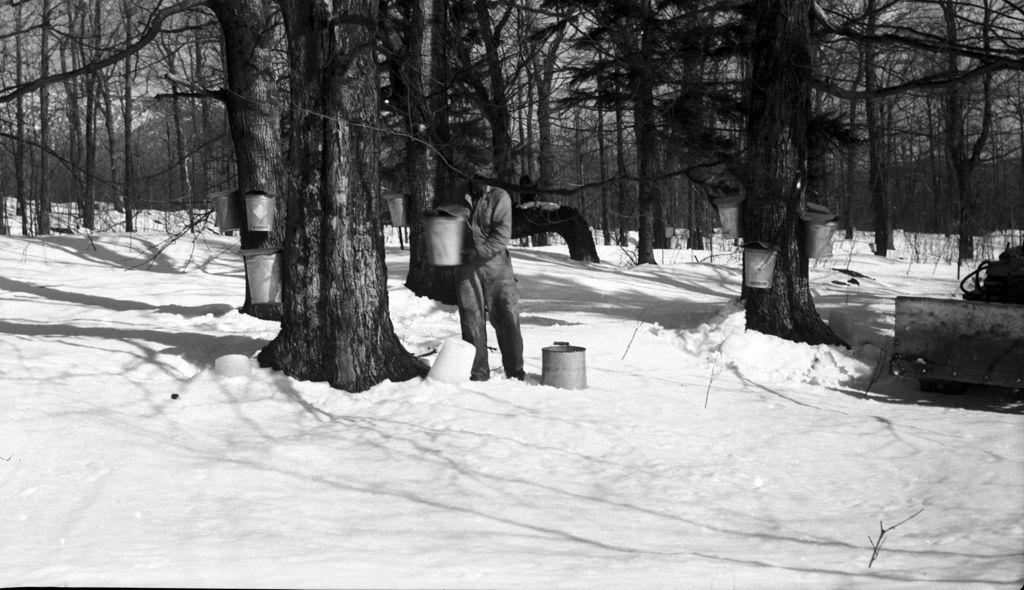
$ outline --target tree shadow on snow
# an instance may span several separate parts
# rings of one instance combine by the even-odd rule
[[[239,335],[213,335],[189,332],[166,332],[157,330],[135,329],[123,329],[112,327],[86,327],[66,325],[19,323],[0,320],[0,334],[20,335],[34,337],[93,338],[101,340],[119,340],[136,345],[140,342],[151,342],[165,345],[167,348],[149,351],[154,353],[179,356],[190,364],[201,367],[211,367],[218,356],[237,353],[250,356],[267,344],[267,340]]]
[[[30,237],[21,239],[29,243],[34,243],[45,249],[52,248],[85,261],[128,270],[180,274],[190,266],[206,271],[212,262],[227,252],[237,254],[236,248],[216,246],[222,250],[211,256],[200,256],[195,259],[190,259],[180,266],[162,252],[177,239],[173,235],[157,240],[131,234],[127,236],[113,235],[101,235],[93,236],[83,235]],[[201,240],[208,250],[212,246],[200,235],[192,239],[193,253]]]
[[[585,263],[571,260],[563,253],[516,250],[512,254],[519,286],[522,323],[543,326],[567,323],[563,320],[555,320],[567,314],[597,314],[611,318],[656,323],[667,329],[686,329],[695,327],[713,317],[722,305],[739,295],[739,270],[707,265],[715,274],[715,278],[709,280],[706,273],[687,273],[685,267],[669,267],[647,266],[635,268],[621,268],[606,264]],[[404,283],[408,269],[407,258],[389,261],[388,268],[390,279]],[[538,263],[551,272],[541,274],[523,268],[532,263]],[[582,267],[588,272],[582,285],[577,271]],[[558,268],[565,268],[567,272],[559,273]]]
[[[234,308],[228,304],[212,304],[197,306],[167,305],[154,305],[137,301],[117,299],[101,296],[70,292],[43,285],[37,285],[21,281],[0,277],[0,290],[25,293],[51,300],[81,305],[100,307],[114,311],[153,311],[174,314],[189,318],[203,316],[208,314],[218,316],[226,314]]]

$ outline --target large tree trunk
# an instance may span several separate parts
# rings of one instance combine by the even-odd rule
[[[890,220],[887,169],[884,159],[885,133],[882,127],[882,117],[883,105],[880,99],[869,98],[865,103],[869,159],[869,183],[873,221],[875,255],[885,258],[892,242],[890,230],[891,224]],[[866,92],[870,93],[878,87],[877,76],[876,49],[870,42],[864,49],[865,86]],[[877,0],[868,0],[867,6],[868,16],[868,34],[874,34],[874,28],[878,17]]]
[[[259,355],[260,362],[302,380],[326,381],[334,387],[360,392],[386,379],[403,381],[425,373],[426,368],[402,347],[390,319],[378,180],[379,151],[378,88],[376,57],[377,3],[373,0],[336,0],[332,5],[304,0],[285,0],[281,3],[289,46],[293,132],[288,155],[287,198],[283,270],[283,319],[280,334]]]
[[[758,0],[754,7],[755,35],[752,50],[752,79],[750,101],[747,202],[745,224],[748,242],[761,241],[777,245],[780,250],[771,287],[766,289],[743,288],[748,328],[791,340],[813,343],[842,343],[816,313],[809,287],[807,258],[800,231],[799,210],[804,203],[802,181],[806,174],[807,150],[807,124],[810,112],[809,0]]]
[[[656,136],[653,75],[650,56],[652,51],[650,25],[650,0],[642,0],[639,36],[640,40],[640,61],[635,72],[638,77],[638,86],[634,103],[634,125],[637,141],[638,181],[638,245],[637,260],[639,264],[656,264],[654,253],[654,213],[658,205],[654,178],[657,168],[656,157]]]
[[[97,93],[98,84],[97,80],[98,74],[89,73],[85,77],[85,155],[83,224],[88,230],[95,230],[96,186],[98,138],[97,125],[98,108]],[[92,12],[92,31],[98,34],[101,26],[100,16],[101,12],[98,5]],[[82,62],[87,59],[83,53]]]
[[[958,244],[958,261],[973,259],[975,255],[973,237],[977,232],[976,201],[971,178],[978,165],[988,137],[992,119],[991,74],[985,74],[983,78],[982,99],[983,103],[982,118],[978,135],[972,146],[968,147],[967,132],[965,128],[966,94],[960,84],[951,85],[947,91],[945,103],[946,124],[945,133],[948,156],[955,183],[958,200],[957,216],[959,237]],[[946,1],[941,3],[946,29],[946,40],[952,45],[958,43],[957,19],[960,7],[952,2]],[[982,29],[984,46],[988,49],[991,12],[986,2]],[[959,74],[959,59],[951,52],[947,58],[947,66],[951,77]]]
[[[50,214],[51,210],[49,161],[50,129],[49,102],[50,94],[48,85],[43,85],[39,90],[40,153],[39,162],[40,174],[37,227],[39,235],[50,235]],[[40,45],[40,78],[46,78],[49,74],[49,64],[50,0],[43,0],[42,9],[43,22]]]
[[[452,33],[449,26],[450,0],[431,0],[429,19],[423,10],[422,0],[408,0],[408,10],[406,55],[399,67],[398,81],[405,86],[404,109],[408,112],[406,124],[408,130],[416,130],[406,143],[407,185],[406,190],[409,197],[407,220],[409,224],[410,266],[405,286],[417,295],[454,304],[454,268],[433,266],[427,263],[425,235],[422,224],[423,215],[444,200],[452,198],[454,191],[453,180],[445,163],[452,161],[448,98],[451,84],[450,55]],[[430,130],[428,137],[437,148],[437,153],[429,157],[420,138],[421,127]],[[429,47],[429,99],[425,93],[428,83],[423,77],[425,45]],[[424,38],[422,29],[429,20],[429,43]],[[429,106],[425,112],[422,105]]]
[[[597,131],[598,145],[599,170],[601,181],[600,192],[601,190],[601,216],[602,232],[604,245],[612,245],[611,236],[610,215],[608,177],[607,149],[604,125],[604,112],[599,106],[597,115],[598,119],[598,127]]]
[[[135,176],[133,154],[133,141],[134,75],[133,60],[130,56],[124,61],[122,114],[123,122],[123,146],[124,166],[123,205],[125,220],[125,232],[135,232],[134,220],[135,214]],[[122,0],[122,13],[125,29],[126,38],[131,38],[133,33],[134,16],[133,3],[128,0]],[[137,55],[134,63],[138,62]]]
[[[75,78],[64,81],[64,86],[67,97],[66,106],[68,121],[67,158],[70,166],[71,192],[78,209],[76,216],[84,221],[87,209],[84,197],[85,195],[83,179],[83,144],[82,87],[83,79]],[[67,71],[79,68],[82,60],[79,60],[77,50],[73,50],[65,40],[59,44],[59,52],[62,71]],[[75,36],[84,36],[84,30],[76,30],[79,22],[76,14],[72,13],[69,17],[69,31]],[[69,219],[69,226],[73,220]]]
[[[21,215],[21,231],[23,236],[30,236],[30,208],[28,202],[28,185],[25,171],[27,136],[25,98],[19,94],[16,99],[15,111],[17,140],[15,149],[14,160],[16,196],[17,200],[16,215]],[[24,49],[19,42],[15,47],[15,82],[19,85],[24,82]],[[19,3],[15,5],[15,30],[21,30],[23,26],[23,4]]]
[[[489,2],[475,1],[478,28],[484,47],[484,59],[488,83],[486,97],[481,96],[481,110],[490,127],[494,169],[498,179],[507,183],[515,182],[513,142],[511,131],[511,115],[508,103],[509,95],[505,79],[506,74],[499,52],[499,40],[503,33],[503,28],[508,21],[503,18],[498,19],[499,26],[496,28],[491,18]]]
[[[251,191],[261,191],[275,196],[279,191],[278,179],[281,175],[280,110],[271,52],[272,48],[270,7],[265,0],[211,0],[209,5],[218,18],[223,35],[228,91],[223,93],[234,148],[238,179],[237,189],[242,195]],[[249,231],[246,223],[241,226],[241,249],[264,248],[277,241],[274,234],[280,234],[284,215],[279,215],[275,223],[276,231],[271,233]],[[272,304],[253,305],[247,282],[242,312],[266,319],[280,319],[280,307]],[[275,206],[281,211],[281,198],[274,198]]]
[[[628,182],[626,178],[628,172],[626,162],[624,130],[624,118],[623,107],[621,103],[617,103],[615,112],[616,130],[616,211],[618,223],[618,244],[625,247],[628,243],[627,204]]]
[[[403,28],[398,36],[405,41],[398,49],[396,69],[390,80],[398,111],[403,115],[407,136],[404,146],[406,150],[406,179],[403,192],[409,198],[405,221],[409,224],[409,274],[406,278],[406,288],[420,296],[438,299],[450,297],[456,278],[452,269],[428,264],[423,223],[424,214],[435,207],[435,191],[444,191],[443,184],[431,183],[431,169],[435,170],[433,178],[447,178],[438,157],[429,157],[424,140],[432,139],[441,146],[447,144],[447,53],[447,0],[433,0],[430,12],[430,67],[433,73],[435,97],[428,99],[426,93],[427,82],[424,72],[428,66],[426,37],[427,19],[426,0],[402,0],[401,5]],[[431,128],[435,129],[433,138],[426,131]]]

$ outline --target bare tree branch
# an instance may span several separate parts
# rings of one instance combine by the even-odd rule
[[[135,40],[120,50],[115,52],[104,58],[84,65],[78,68],[39,78],[4,90],[0,95],[0,103],[6,103],[47,86],[58,83],[80,75],[97,72],[109,66],[119,62],[137,53],[155,39],[162,30],[162,23],[171,16],[197,8],[206,4],[206,0],[182,0],[174,4],[154,11],[150,14],[143,33]]]

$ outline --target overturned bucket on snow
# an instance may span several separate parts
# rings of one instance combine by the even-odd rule
[[[461,383],[469,380],[476,351],[475,346],[457,337],[451,337],[442,342],[438,355],[428,373],[428,378],[447,383]]]
[[[424,221],[427,262],[435,266],[457,266],[462,264],[462,252],[464,236],[466,229],[466,221],[461,217],[444,213],[428,216]]]
[[[276,211],[275,198],[261,191],[250,191],[245,196],[245,209],[248,229],[251,231],[259,231],[268,232],[272,229]]]
[[[744,196],[731,196],[729,197],[720,197],[713,200],[714,205],[718,210],[722,228],[723,237],[728,238],[737,238],[742,237],[742,208]]]
[[[388,207],[392,227],[407,227],[405,211],[405,195],[401,193],[385,193],[383,197]]]
[[[232,231],[240,229],[243,217],[243,209],[241,199],[237,191],[231,190],[208,193],[208,198],[213,207],[215,215],[215,221],[219,231],[223,232]]]
[[[773,278],[775,265],[779,250],[777,246],[763,242],[751,242],[744,245],[743,256],[744,285],[750,288],[767,289],[771,287]]]
[[[281,303],[281,279],[282,253],[280,249],[273,248],[241,250],[241,254],[244,258],[247,281],[249,287],[252,304]]]
[[[571,345],[567,342],[555,342],[552,346],[544,347],[542,351],[542,384],[565,389],[587,389],[586,371],[585,348]]]

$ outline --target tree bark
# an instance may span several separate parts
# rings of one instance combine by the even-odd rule
[[[242,196],[251,191],[258,191],[273,196],[277,212],[283,213],[282,198],[278,197],[282,158],[280,124],[280,106],[272,57],[271,8],[266,0],[211,0],[209,5],[217,17],[224,39],[223,50],[227,73],[227,91],[223,93],[237,171],[237,190]],[[275,228],[272,232],[252,231],[243,222],[240,232],[241,248],[245,250],[268,247],[280,241],[285,214],[275,216]],[[247,280],[242,312],[266,319],[281,319],[281,310],[277,304],[253,304]]]
[[[622,103],[618,103],[615,110],[616,132],[616,163],[617,167],[616,196],[616,209],[618,224],[618,245],[623,246],[628,245],[628,230],[626,205],[628,196],[627,192],[628,188],[626,176],[628,172],[626,162],[624,130],[624,116]]]
[[[883,154],[885,147],[885,135],[882,125],[882,112],[883,106],[881,98],[873,97],[865,101],[866,122],[868,138],[869,180],[874,236],[874,252],[876,256],[886,257],[891,242],[889,213],[888,176]],[[868,43],[864,50],[865,89],[868,94],[872,92],[878,87],[877,76],[876,49],[872,44]],[[868,34],[873,34],[878,17],[877,0],[868,0],[866,9],[868,14]]]
[[[815,309],[809,287],[807,258],[800,231],[799,210],[804,205],[803,186],[807,163],[807,125],[810,113],[809,0],[757,0],[753,10],[755,33],[752,48],[750,111],[748,123],[748,180],[745,224],[748,242],[761,241],[776,245],[780,248],[771,287],[767,289],[743,288],[748,329],[800,342],[839,344],[840,340],[822,320]]]
[[[28,184],[26,178],[25,162],[27,157],[26,148],[27,142],[25,101],[23,95],[18,95],[15,100],[16,126],[17,140],[14,157],[15,183],[17,199],[16,214],[21,216],[21,231],[23,236],[29,236],[30,232],[28,196]],[[24,81],[24,51],[21,43],[15,45],[15,80],[17,85],[21,85]],[[18,2],[15,6],[15,28],[20,31],[23,26],[23,4]]]
[[[423,4],[426,0],[407,0],[407,20],[405,54],[399,65],[396,82],[405,90],[399,106],[406,114],[406,129],[410,136],[405,143],[406,153],[408,209],[410,264],[405,286],[417,295],[454,304],[454,268],[433,266],[427,263],[425,238],[422,221],[424,215],[454,193],[453,181],[447,167],[452,158],[449,122],[450,64],[451,31],[449,27],[449,0],[430,0],[429,19]],[[437,147],[437,152],[429,156],[421,140],[424,135]],[[430,72],[429,81],[423,79],[423,72],[428,66]],[[429,26],[429,42],[424,38],[423,30]],[[429,47],[429,66],[425,63],[424,53]],[[429,106],[425,112],[421,105]]]
[[[378,180],[379,134],[376,34],[378,22],[375,0],[336,0],[332,5],[301,0],[281,1],[286,30],[291,78],[290,104],[293,128],[288,155],[283,269],[283,316],[280,334],[259,355],[260,362],[301,380],[327,381],[332,387],[360,392],[386,379],[403,381],[425,373],[427,369],[402,347],[390,319]]]
[[[637,207],[638,229],[638,245],[637,260],[638,264],[656,264],[654,253],[654,213],[657,206],[657,199],[654,179],[657,170],[656,157],[656,123],[655,119],[653,74],[651,70],[652,34],[650,30],[650,0],[642,0],[639,27],[639,61],[636,65],[637,86],[634,104],[634,124],[637,146],[638,176],[639,174]]]
[[[599,173],[602,181],[600,189],[601,201],[601,216],[602,232],[604,245],[611,245],[611,234],[609,196],[609,188],[607,183],[608,175],[607,149],[604,124],[604,111],[599,107],[597,112],[598,122],[597,136],[598,142]]]
[[[39,114],[40,134],[38,139],[40,143],[39,150],[40,189],[37,204],[38,215],[37,220],[38,235],[50,235],[50,214],[51,210],[49,162],[50,128],[49,103],[50,99],[49,86],[42,86],[39,90]],[[40,50],[40,77],[45,78],[49,76],[49,41],[51,0],[43,0],[42,7],[42,20]]]
[[[501,18],[497,27],[492,20],[490,13],[490,3],[484,0],[475,0],[478,30],[484,43],[484,59],[488,84],[485,92],[482,86],[478,91],[481,110],[490,127],[493,162],[497,178],[506,183],[515,182],[513,143],[511,131],[511,116],[508,100],[508,90],[506,86],[504,65],[500,59],[498,39],[503,35],[502,30],[507,19]],[[512,8],[502,8],[507,11]]]
[[[131,57],[124,59],[122,95],[123,143],[124,168],[123,173],[123,207],[125,219],[125,232],[135,232],[134,220],[135,210],[135,198],[135,177],[133,157],[133,137],[134,71]],[[126,38],[131,38],[135,16],[131,0],[122,0],[122,16],[125,28]]]
[[[77,218],[82,220],[83,226],[87,210],[83,180],[83,127],[81,79],[76,78],[64,81],[64,88],[67,96],[66,107],[68,121],[67,158],[70,167],[71,193],[74,201],[78,207]],[[58,44],[62,70],[77,69],[80,55],[70,47],[70,40],[65,40]],[[80,38],[84,36],[84,30],[76,30],[79,22],[73,10],[68,17],[70,34]],[[69,58],[72,63],[69,68]]]
[[[972,185],[972,175],[978,166],[987,141],[992,119],[991,74],[985,74],[982,78],[982,118],[977,136],[972,146],[968,147],[967,132],[965,128],[966,94],[960,83],[952,85],[947,89],[945,104],[946,123],[945,132],[949,163],[954,177],[957,196],[958,261],[974,259],[974,235],[977,231],[976,197]],[[946,41],[953,46],[958,42],[957,22],[959,7],[949,0],[941,3],[945,23]],[[982,32],[984,45],[988,50],[991,14],[990,5],[986,1],[985,6]],[[947,58],[947,70],[954,75],[959,71],[958,57],[951,52]]]
[[[97,124],[98,109],[97,90],[99,86],[97,79],[99,74],[91,73],[86,75],[84,85],[86,97],[85,106],[85,156],[83,225],[90,230],[96,230],[95,218],[96,200],[96,183],[98,139]],[[99,36],[101,27],[101,11],[98,2],[91,14],[82,14],[82,29],[86,30],[85,21],[91,18],[92,26],[91,34]],[[87,57],[83,49],[82,62],[86,61]]]

